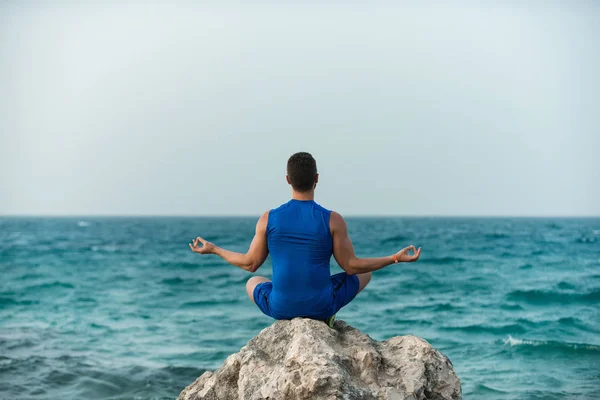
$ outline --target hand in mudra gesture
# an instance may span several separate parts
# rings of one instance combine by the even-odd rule
[[[400,262],[413,262],[417,261],[419,257],[421,252],[421,248],[416,249],[414,245],[411,245],[401,250],[395,254],[396,259]],[[408,254],[411,250],[413,254]]]
[[[190,249],[193,251],[200,254],[211,254],[215,246],[213,243],[207,241],[200,237],[197,237],[193,242],[189,244]]]

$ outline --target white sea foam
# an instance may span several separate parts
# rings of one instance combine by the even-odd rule
[[[91,247],[91,251],[94,252],[102,252],[115,253],[118,249],[117,245],[115,244],[111,244],[107,245],[92,245]]]
[[[503,340],[504,344],[512,346],[516,346],[525,344],[528,345],[538,345],[538,343],[531,341],[514,338],[510,335],[509,334],[507,338]]]
[[[514,338],[510,335],[505,339],[503,340],[504,344],[512,346],[516,346],[525,345],[533,346],[546,347],[554,349],[554,351],[563,351],[566,349],[572,351],[582,351],[586,350],[595,351],[595,352],[600,351],[600,346],[598,345],[581,343],[558,342],[554,341],[546,341],[526,340]]]
[[[79,227],[88,227],[90,224],[88,222],[84,221],[78,221],[77,224]]]

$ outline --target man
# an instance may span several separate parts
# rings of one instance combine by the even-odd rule
[[[287,165],[287,181],[292,187],[292,199],[278,208],[265,212],[257,222],[255,235],[246,255],[222,249],[198,236],[189,247],[196,253],[218,255],[231,264],[254,273],[264,262],[269,253],[272,259],[273,281],[261,276],[250,277],[246,285],[247,294],[263,313],[276,319],[290,319],[296,317],[305,317],[327,321],[331,327],[336,313],[353,299],[370,281],[372,272],[398,262],[414,262],[419,258],[421,250],[409,245],[393,255],[377,258],[359,258],[355,256],[353,245],[348,235],[346,223],[340,214],[323,208],[314,201],[314,191],[319,178],[315,160],[309,153],[301,152],[290,156]],[[329,263],[332,254],[344,272],[331,276]]]

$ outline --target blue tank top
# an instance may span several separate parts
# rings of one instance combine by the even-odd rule
[[[333,295],[330,274],[330,260],[333,249],[333,242],[329,225],[331,211],[320,206],[312,200],[302,201],[293,199],[268,213],[267,239],[273,270],[273,286],[269,301],[271,309],[278,318],[292,318],[298,316],[308,317],[325,314],[332,308]]]

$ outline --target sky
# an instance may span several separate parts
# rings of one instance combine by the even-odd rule
[[[285,180],[286,160],[296,151],[309,151],[316,158],[320,177],[315,201],[344,215],[454,216],[600,216],[600,3],[594,2],[418,2],[294,2],[218,3],[183,1],[160,5],[153,3],[0,1],[0,215],[257,215],[290,199],[290,189]]]

